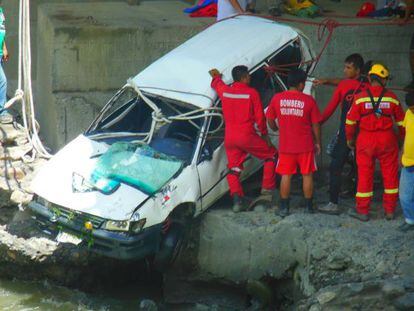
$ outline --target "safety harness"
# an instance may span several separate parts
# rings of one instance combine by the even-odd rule
[[[373,108],[372,111],[369,112],[365,114],[362,114],[361,117],[365,117],[372,114],[375,114],[377,118],[380,118],[382,116],[391,118],[392,116],[388,114],[383,113],[383,112],[380,107],[382,99],[384,96],[387,90],[384,86],[382,90],[382,91],[379,97],[378,96],[378,101],[375,101],[372,92],[368,89],[367,88],[367,92],[371,102]]]

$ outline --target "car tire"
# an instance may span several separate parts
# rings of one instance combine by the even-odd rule
[[[159,250],[154,257],[153,265],[156,270],[160,272],[165,272],[173,264],[177,257],[181,249],[183,243],[184,237],[184,226],[179,223],[172,223],[170,227],[164,236],[161,242]]]

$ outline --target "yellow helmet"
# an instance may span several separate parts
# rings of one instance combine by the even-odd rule
[[[376,75],[384,79],[388,79],[390,75],[389,71],[387,67],[381,64],[377,63],[373,64],[368,74],[369,75]]]

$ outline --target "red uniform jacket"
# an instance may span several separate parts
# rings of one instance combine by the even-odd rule
[[[345,115],[349,110],[353,102],[355,96],[359,93],[367,88],[368,83],[361,81],[358,79],[345,79],[340,82],[335,90],[333,95],[330,101],[323,112],[321,122],[322,123],[326,122],[331,116],[335,111],[340,104],[343,111],[344,115],[343,119],[341,116],[341,122],[345,122]]]
[[[352,140],[355,135],[357,126],[358,124],[361,131],[378,131],[391,130],[395,121],[398,126],[401,136],[404,132],[402,125],[404,118],[404,112],[399,101],[394,93],[387,90],[383,96],[377,112],[375,113],[370,97],[367,91],[362,92],[356,96],[353,104],[347,116],[346,123],[346,134],[347,140]],[[370,86],[369,88],[374,98],[374,102],[378,101],[383,89],[381,86]]]
[[[258,92],[244,83],[236,82],[229,86],[223,82],[219,75],[212,80],[211,87],[216,91],[222,102],[222,107],[225,124],[225,132],[226,136],[231,135],[243,135],[252,133],[256,133],[255,123],[261,135],[267,135],[268,133],[267,126],[262,104]]]

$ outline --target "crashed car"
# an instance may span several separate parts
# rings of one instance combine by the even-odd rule
[[[227,161],[223,144],[224,128],[218,96],[210,86],[211,78],[208,72],[212,67],[220,70],[226,83],[232,83],[231,71],[234,66],[242,64],[248,66],[251,73],[251,85],[259,91],[265,109],[274,94],[286,89],[286,75],[269,71],[269,67],[300,67],[311,73],[313,53],[308,39],[300,32],[289,26],[261,17],[240,15],[214,24],[159,59],[130,80],[113,96],[87,130],[60,150],[38,173],[33,182],[35,198],[29,207],[43,230],[55,236],[58,241],[79,244],[88,244],[91,250],[109,257],[124,259],[137,259],[152,256],[160,263],[171,262],[179,249],[187,224],[228,192],[227,175]],[[242,178],[246,179],[259,169],[262,163],[252,158],[247,158]],[[311,92],[311,82],[305,91]],[[277,134],[271,133],[273,139],[277,140]]]

